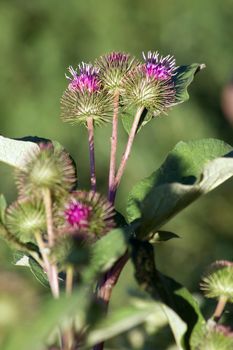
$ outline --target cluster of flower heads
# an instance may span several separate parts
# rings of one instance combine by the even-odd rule
[[[75,169],[72,160],[67,153],[63,150],[55,148],[50,144],[40,144],[40,150],[29,157],[25,167],[16,171],[16,182],[19,193],[19,199],[8,207],[6,214],[6,226],[10,233],[20,241],[24,243],[31,242],[35,242],[35,236],[39,233],[46,241],[47,239],[45,194],[49,191],[54,219],[54,230],[57,238],[62,235],[73,237],[81,235],[86,237],[86,240],[93,241],[105,234],[114,226],[114,210],[110,203],[103,197],[97,193],[85,191],[75,191],[77,182]]]
[[[66,76],[69,81],[68,86],[63,95],[61,101],[61,116],[64,121],[75,123],[86,123],[88,117],[92,117],[96,124],[111,121],[112,110],[113,106],[113,97],[116,93],[120,95],[120,103],[123,108],[127,108],[133,105],[137,107],[144,107],[156,114],[166,111],[175,101],[175,90],[173,78],[177,69],[175,59],[169,55],[165,57],[160,56],[158,52],[153,52],[149,51],[147,54],[143,53],[143,57],[144,61],[139,61],[132,57],[128,54],[120,52],[113,52],[105,55],[96,60],[94,65],[82,63],[76,71],[71,65],[68,69],[71,76]]]

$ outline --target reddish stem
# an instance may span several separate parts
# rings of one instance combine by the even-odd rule
[[[123,155],[121,160],[120,165],[115,178],[114,185],[111,195],[111,202],[114,203],[115,198],[117,189],[119,185],[126,166],[131,150],[136,133],[141,116],[144,109],[144,107],[140,107],[137,111],[131,128],[124,154]]]
[[[48,244],[49,248],[52,248],[54,244],[55,239],[53,227],[52,205],[52,202],[51,193],[49,189],[44,189],[43,192],[43,197],[45,208],[47,227],[48,240]],[[49,271],[47,271],[50,282],[51,288],[54,298],[59,298],[59,288],[58,273],[56,264],[48,260],[48,265]]]
[[[109,303],[112,293],[114,286],[115,286],[124,267],[129,258],[128,250],[114,265],[105,275],[99,286],[98,293],[97,292],[98,299],[102,301],[106,312],[107,312]],[[100,342],[102,343],[96,344],[93,348],[93,350],[103,350],[104,346],[104,342]]]
[[[91,187],[91,188],[95,193],[96,191],[96,178],[95,165],[95,161],[94,142],[94,126],[93,119],[92,117],[88,117],[87,120],[88,138],[89,148],[90,166]]]
[[[110,202],[114,202],[112,200],[112,195],[114,191],[114,187],[116,168],[116,154],[117,150],[118,132],[118,122],[119,102],[119,92],[117,91],[114,96],[113,115],[112,133],[111,140],[111,152],[110,157],[109,178],[109,187],[108,198]]]
[[[215,310],[214,313],[213,317],[215,322],[218,322],[219,321],[221,317],[225,307],[228,300],[227,297],[223,296],[221,296],[219,300]]]

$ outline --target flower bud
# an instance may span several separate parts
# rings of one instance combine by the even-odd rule
[[[20,199],[12,204],[6,211],[6,226],[10,233],[17,237],[20,241],[25,243],[34,241],[34,234],[46,230],[45,210],[42,201],[34,199],[33,200],[29,199]]]
[[[233,302],[233,263],[229,261],[220,260],[213,263],[207,271],[205,275],[202,279],[200,286],[203,291],[208,298],[216,298],[225,297],[228,301]]]
[[[99,67],[99,74],[104,87],[110,94],[114,94],[115,91],[120,91],[124,88],[123,84],[123,80],[126,74],[137,64],[134,58],[131,58],[129,54],[124,53],[120,52],[112,52],[100,57],[96,62],[96,66]]]
[[[49,189],[53,195],[58,196],[70,191],[76,182],[75,171],[71,160],[68,154],[64,151],[55,149],[50,145],[43,145],[39,153],[30,157],[24,169],[18,169],[16,172],[16,181],[19,191],[20,196],[38,196],[40,197],[43,190],[45,189]]]
[[[83,64],[79,66],[79,73],[71,67],[68,67],[72,77],[65,76],[70,80],[70,82],[61,99],[61,118],[64,122],[68,122],[72,124],[86,124],[88,117],[92,117],[95,123],[98,124],[111,121],[111,110],[109,97],[107,95],[103,90],[99,75],[99,69],[89,64]]]
[[[157,115],[171,107],[175,100],[175,92],[174,83],[171,77],[176,74],[175,60],[171,56],[161,57],[160,58],[158,53],[149,52],[147,56],[143,55],[146,62],[137,66],[128,73],[124,81],[125,92],[124,97],[124,104],[129,105],[135,105],[138,107],[144,107],[153,113],[153,115]]]
[[[97,193],[91,192],[81,191],[73,192],[68,196],[59,212],[59,218],[63,218],[61,223],[58,223],[58,226],[62,225],[64,231],[71,234],[75,236],[84,235],[87,239],[94,240],[102,236],[112,229],[116,225],[113,218],[115,214],[114,209],[110,203],[104,197]]]

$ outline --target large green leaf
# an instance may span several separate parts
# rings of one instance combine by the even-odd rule
[[[33,321],[29,323],[22,320],[22,324],[8,334],[8,336],[0,350],[14,350],[18,349],[27,350],[44,350],[46,342],[48,337],[55,328],[63,325],[67,318],[75,316],[79,321],[79,323],[82,323],[88,306],[88,291],[83,289],[80,287],[78,291],[74,291],[71,297],[63,296],[58,300],[53,300],[51,296],[48,300],[44,300],[39,312]]]
[[[138,237],[146,237],[149,233],[157,230],[172,217],[202,195],[212,190],[233,175],[233,156],[232,147],[222,141],[215,139],[203,139],[205,140],[192,141],[187,143],[183,142],[178,143],[174,149],[169,155],[161,167],[149,177],[139,182],[133,189],[129,196],[127,210],[128,220],[136,225]]]
[[[28,157],[29,156],[39,151],[39,147],[36,143],[28,141],[24,141],[6,138],[2,136],[0,136],[0,161],[1,161],[17,168],[22,168],[24,167]]]
[[[156,300],[161,300],[165,305],[164,310],[168,318],[169,323],[174,335],[177,345],[180,350],[190,350],[190,339],[192,332],[198,328],[201,328],[205,323],[204,319],[197,303],[187,289],[172,279],[160,273],[156,268],[154,258],[154,251],[152,245],[146,241],[142,241],[135,239],[131,239],[132,250],[132,259],[135,269],[135,276],[139,284],[150,296]],[[167,307],[171,308],[175,313],[171,313]],[[184,323],[180,322],[179,317]]]
[[[155,316],[152,318],[158,320],[158,328],[167,324],[166,317],[162,308],[164,307],[161,303],[150,300],[141,299],[137,298],[132,300],[131,305],[124,306],[112,311],[106,316],[97,321],[93,328],[92,326],[87,337],[87,346],[92,346],[103,341],[105,341],[130,329],[148,320],[149,316]],[[171,309],[167,308],[170,312],[174,312]]]
[[[174,74],[173,80],[175,87],[175,101],[174,105],[182,103],[189,99],[189,95],[187,89],[193,80],[196,73],[200,71],[201,69],[205,68],[205,64],[192,63],[194,64],[188,65],[183,65],[178,67],[176,76]]]

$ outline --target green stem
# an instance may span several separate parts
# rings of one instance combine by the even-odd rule
[[[41,236],[40,232],[35,232],[35,238],[41,254],[43,261],[43,267],[45,270],[48,276],[49,281],[50,279],[50,265],[48,257],[46,251],[48,248],[46,247],[44,242]]]
[[[58,298],[56,286],[54,283],[54,278],[53,273],[52,266],[49,260],[48,255],[48,251],[49,249],[45,244],[39,232],[36,232],[35,234],[35,238],[37,242],[39,248],[43,261],[43,267],[47,274],[49,282],[51,289],[52,295],[53,293],[54,298]]]

